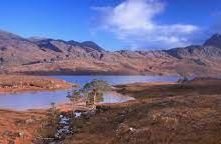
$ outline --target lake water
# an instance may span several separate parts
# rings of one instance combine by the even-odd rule
[[[21,110],[30,109],[41,108],[45,108],[49,107],[52,102],[59,103],[68,102],[68,98],[66,97],[71,90],[58,90],[56,91],[32,92],[31,92],[0,94],[0,108],[12,109]],[[62,79],[68,82],[80,84],[81,86],[88,82],[89,82],[95,79],[100,80],[104,80],[113,85],[119,84],[123,84],[139,82],[172,82],[176,81],[180,78],[176,76],[50,76],[57,78]],[[103,102],[101,103],[116,103],[123,102],[127,101],[131,99],[130,97],[126,97],[120,94],[116,93],[106,93],[103,97]]]

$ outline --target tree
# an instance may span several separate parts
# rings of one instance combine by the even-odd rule
[[[177,71],[177,72],[181,78],[179,78],[177,82],[180,83],[184,83],[188,81],[189,80],[188,77],[189,77],[187,72],[182,68],[178,67],[176,71]]]
[[[94,80],[90,82],[85,84],[81,89],[73,91],[73,93],[72,94],[68,96],[73,105],[73,107],[79,103],[79,102],[83,100],[88,108],[92,109],[96,109],[96,103],[103,100],[103,91],[106,91],[111,89],[112,88],[106,81],[100,80]]]
[[[49,141],[53,139],[54,139],[55,135],[57,132],[57,131],[59,124],[59,112],[55,105],[55,103],[51,103],[51,106],[48,111],[47,114],[46,118],[42,121],[41,129],[38,130],[39,136],[39,140],[45,142]]]

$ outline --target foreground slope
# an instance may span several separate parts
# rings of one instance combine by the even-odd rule
[[[62,143],[69,144],[85,144],[89,143],[102,144],[104,143],[109,144],[175,144],[217,144],[221,142],[221,127],[220,123],[221,119],[221,94],[220,90],[221,86],[221,81],[214,79],[196,79],[192,81],[182,84],[167,84],[163,83],[153,84],[149,83],[145,84],[134,84],[117,86],[120,88],[119,92],[130,95],[136,98],[136,100],[122,104],[106,105],[98,106],[95,116],[87,117],[88,116],[73,120],[73,128],[75,132],[72,136],[68,136]]]

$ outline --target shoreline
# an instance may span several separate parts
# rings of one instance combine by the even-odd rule
[[[136,99],[128,95],[122,94],[124,93],[116,92],[120,89],[114,89],[110,91],[107,91],[111,93],[116,93],[122,95],[119,97],[124,97],[125,99],[129,99],[121,102],[109,102],[111,103],[105,102],[98,102],[97,101],[96,106],[101,106],[116,105],[120,104],[125,103],[136,100]],[[30,108],[19,109],[13,108],[1,108],[0,106],[0,110],[6,110],[18,112],[26,112],[34,110],[34,111],[43,110],[45,111],[49,109],[50,107],[50,105],[46,106],[42,106]],[[55,103],[56,108],[61,112],[64,112],[71,111],[73,108],[70,101],[66,101],[68,102],[61,102]],[[83,105],[83,103],[81,102],[77,103],[75,104],[77,105]],[[80,111],[83,109],[78,109],[76,110]],[[120,96],[116,96],[117,98]],[[25,91],[24,93],[26,93]]]
[[[79,85],[75,84],[69,83],[63,80],[61,80],[54,78],[43,76],[39,76],[21,75],[0,75],[0,93],[3,94],[21,92],[26,92],[45,91],[52,91],[57,90],[68,89],[73,87],[77,87]]]

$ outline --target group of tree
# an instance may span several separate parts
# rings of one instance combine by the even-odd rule
[[[111,90],[112,87],[106,81],[100,80],[94,80],[90,82],[85,84],[82,88],[75,90],[71,93],[68,96],[68,97],[73,105],[75,105],[80,102],[82,102],[82,101],[86,103],[86,107],[93,109],[97,108],[96,107],[96,103],[101,101],[103,100],[103,96],[102,98],[104,92],[107,91]]]

